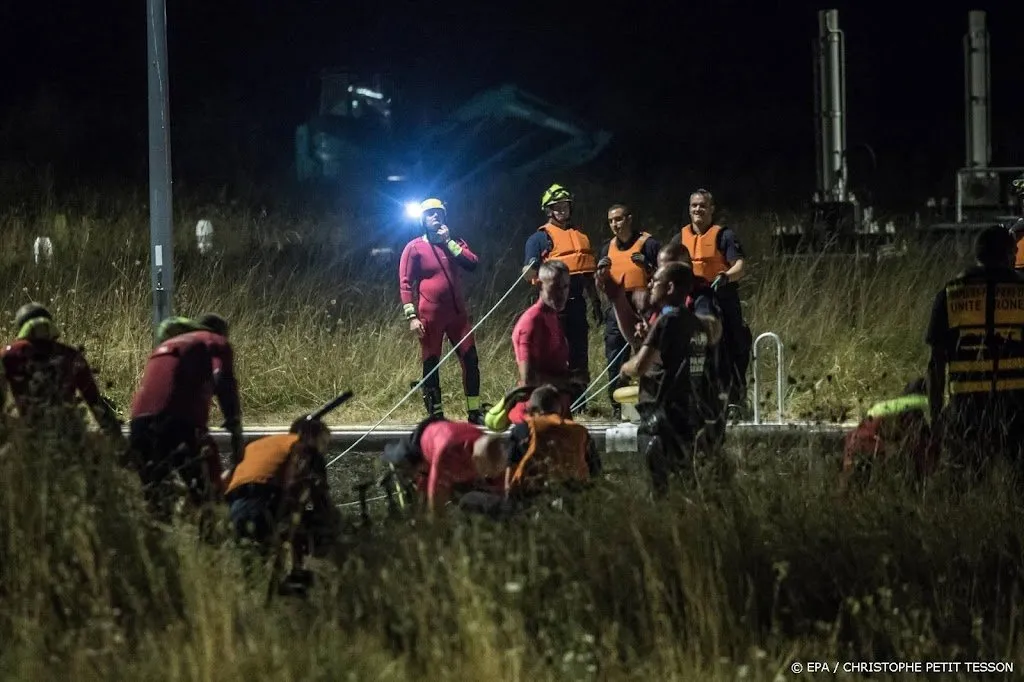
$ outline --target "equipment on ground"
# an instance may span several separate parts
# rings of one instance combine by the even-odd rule
[[[845,44],[845,35],[839,27],[838,9],[818,11],[819,29],[814,64],[816,113],[818,124],[816,129],[817,187],[807,215],[797,224],[775,226],[773,242],[776,251],[789,254],[810,252],[865,253],[879,255],[891,255],[896,252],[896,231],[893,221],[882,225],[874,218],[873,207],[862,205],[849,187],[847,160]]]
[[[1012,181],[1024,171],[1024,167],[1008,167],[992,166],[989,35],[986,26],[986,12],[971,10],[968,14],[968,30],[963,39],[965,67],[965,166],[956,172],[952,215],[948,198],[928,199],[924,220],[919,220],[918,231],[927,240],[972,235],[994,224],[1006,224],[1015,221],[1014,211],[1019,209],[1019,203],[1012,186]]]

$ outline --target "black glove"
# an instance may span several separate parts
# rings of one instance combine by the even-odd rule
[[[600,259],[597,264],[597,269],[611,268],[611,261],[609,257],[605,256]]]
[[[649,264],[645,256],[642,252],[637,252],[632,254],[630,258],[633,263],[637,265],[646,269],[649,269]]]
[[[245,446],[241,421],[237,419],[226,420],[222,427],[230,432],[231,440],[231,464],[232,468],[236,467],[243,459]]]
[[[728,275],[724,272],[717,275],[711,283],[711,288],[716,291],[721,287],[730,282]]]

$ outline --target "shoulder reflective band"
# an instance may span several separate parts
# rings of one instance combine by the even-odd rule
[[[926,396],[922,395],[907,395],[884,401],[875,404],[868,411],[867,416],[871,418],[880,418],[914,410],[921,410],[927,412],[928,408],[928,400]]]

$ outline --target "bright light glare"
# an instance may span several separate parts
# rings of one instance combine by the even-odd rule
[[[422,212],[420,208],[420,204],[417,202],[407,202],[405,205],[405,212],[408,218],[415,219],[421,217]]]
[[[377,91],[362,87],[359,87],[354,90],[357,94],[373,99],[380,100],[384,98],[383,94]]]

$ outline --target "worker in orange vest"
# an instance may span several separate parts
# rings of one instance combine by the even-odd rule
[[[734,415],[747,411],[746,378],[752,343],[752,335],[743,318],[737,283],[743,276],[745,258],[740,241],[732,229],[715,224],[713,220],[715,206],[712,193],[705,189],[698,189],[689,196],[689,222],[672,241],[679,241],[689,252],[694,276],[707,282],[715,292],[722,312],[723,324],[722,364],[728,385],[729,411]]]
[[[570,224],[573,202],[573,195],[561,185],[553,184],[543,193],[541,206],[549,219],[527,241],[525,247],[525,273],[532,283],[537,280],[539,265],[548,260],[562,261],[568,268],[570,276],[569,299],[559,315],[569,348],[569,371],[584,387],[589,383],[588,322],[584,294],[590,297],[594,322],[601,324],[604,316],[593,275],[597,269],[596,260],[589,238],[584,232]]]
[[[622,364],[631,356],[631,351],[622,351],[629,344],[620,326],[620,318],[616,311],[615,296],[621,291],[625,298],[625,311],[630,319],[638,318],[647,307],[647,288],[657,260],[661,244],[648,233],[634,229],[632,211],[625,204],[614,204],[608,210],[608,221],[613,237],[603,244],[600,250],[596,278],[598,289],[605,293],[610,302],[605,313],[604,345],[606,362],[609,366],[609,376],[617,377]],[[621,419],[621,404],[614,400],[614,391],[625,384],[623,379],[608,385],[609,399],[612,405],[614,419]],[[634,326],[627,322],[627,331]]]

